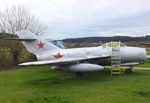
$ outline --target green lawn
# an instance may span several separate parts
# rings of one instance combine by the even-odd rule
[[[82,77],[83,78],[73,78],[72,74],[60,71],[52,70],[51,70],[49,66],[34,66],[30,67],[20,67],[20,69],[1,72],[0,73],[0,103],[150,103],[150,71],[138,70],[134,70],[133,74],[124,74],[120,77],[116,76],[110,77],[110,73],[108,70],[104,70],[96,73],[91,73]]]
[[[137,66],[142,67],[150,68],[150,60],[147,60],[144,62],[145,63]]]

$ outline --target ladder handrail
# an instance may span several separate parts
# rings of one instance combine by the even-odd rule
[[[121,68],[120,70],[121,62],[120,52],[120,48],[121,44],[119,40],[119,42],[112,42],[111,40],[111,50],[112,48],[111,57],[111,77],[114,73],[115,74],[121,75]]]

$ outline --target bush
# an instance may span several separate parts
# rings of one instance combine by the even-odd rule
[[[1,71],[3,69],[1,68],[6,69],[8,66],[9,68],[12,64],[12,57],[9,51],[7,50],[9,49],[0,49],[0,65],[1,69],[0,67]]]

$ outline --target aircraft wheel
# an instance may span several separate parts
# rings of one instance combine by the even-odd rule
[[[125,70],[125,73],[132,73],[133,72],[132,69],[133,69],[133,65],[130,65],[128,69]]]
[[[132,73],[132,69],[127,69],[126,68],[125,73]]]

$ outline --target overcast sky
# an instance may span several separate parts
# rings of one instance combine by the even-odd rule
[[[43,23],[47,26],[47,30],[45,34],[43,35],[45,36],[52,39],[57,39],[72,38],[81,37],[102,36],[122,35],[125,36],[139,36],[150,35],[150,0],[0,0],[0,9],[4,9],[13,5],[22,5],[29,9],[32,13],[36,15],[41,21]]]

